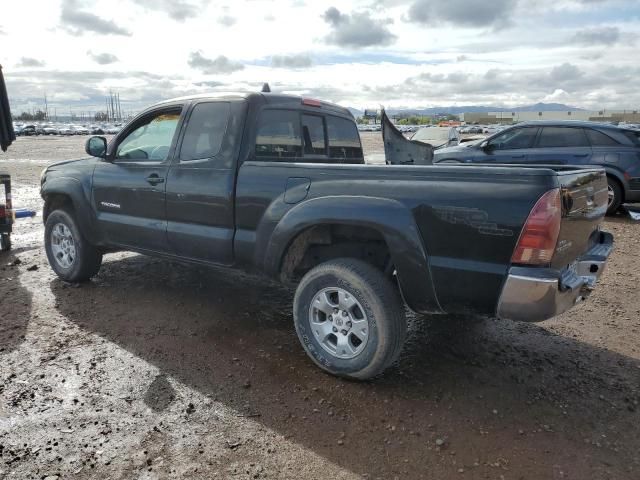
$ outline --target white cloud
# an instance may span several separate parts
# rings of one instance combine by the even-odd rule
[[[163,98],[204,91],[259,90],[263,82],[269,82],[273,90],[312,95],[359,108],[378,105],[417,107],[463,104],[514,105],[553,100],[588,108],[638,107],[640,94],[634,87],[638,76],[636,39],[640,37],[639,0],[539,0],[531,2],[487,2],[470,10],[461,1],[391,0],[343,0],[339,2],[308,2],[239,0],[225,3],[206,0],[53,0],[34,5],[18,1],[2,11],[2,43],[21,47],[0,49],[0,62],[4,68],[12,103],[19,106],[41,101],[44,93],[60,108],[100,109],[109,90],[116,90],[132,110]],[[416,5],[431,5],[430,10],[416,11]]]

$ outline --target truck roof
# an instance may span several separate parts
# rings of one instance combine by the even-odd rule
[[[224,92],[216,93],[213,92],[209,93],[196,94],[168,99],[157,103],[148,108],[193,100],[211,99],[246,100],[250,102],[257,102],[284,107],[299,107],[309,101],[308,105],[316,108],[319,107],[326,111],[330,111],[351,117],[354,117],[347,108],[328,102],[295,95],[264,92]]]

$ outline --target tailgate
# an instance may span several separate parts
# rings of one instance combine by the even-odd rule
[[[555,253],[552,262],[553,267],[561,269],[569,265],[593,246],[599,241],[599,227],[606,213],[608,200],[606,172],[602,169],[584,169],[570,170],[558,169],[557,174],[561,189],[562,211],[562,221]]]

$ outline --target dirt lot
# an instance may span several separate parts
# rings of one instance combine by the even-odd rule
[[[445,316],[433,318],[411,317],[411,338],[399,363],[374,383],[352,383],[323,374],[306,357],[295,336],[291,315],[291,292],[257,278],[122,253],[108,255],[98,276],[90,284],[68,285],[53,276],[43,251],[41,218],[18,222],[15,229],[13,252],[0,255],[0,478],[152,479],[156,478],[389,479],[639,479],[640,471],[640,301],[638,296],[640,225],[622,216],[607,220],[604,227],[616,235],[616,250],[593,297],[559,318],[535,325]],[[37,188],[40,170],[54,160],[82,156],[83,138],[20,138],[7,154],[0,154],[0,165],[14,176],[14,205],[42,210]],[[368,152],[381,149],[379,134],[363,134]]]

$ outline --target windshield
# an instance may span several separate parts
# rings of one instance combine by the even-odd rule
[[[411,138],[411,140],[416,140],[424,143],[428,143],[435,146],[441,145],[447,143],[449,139],[450,128],[444,127],[426,127],[418,130]]]

